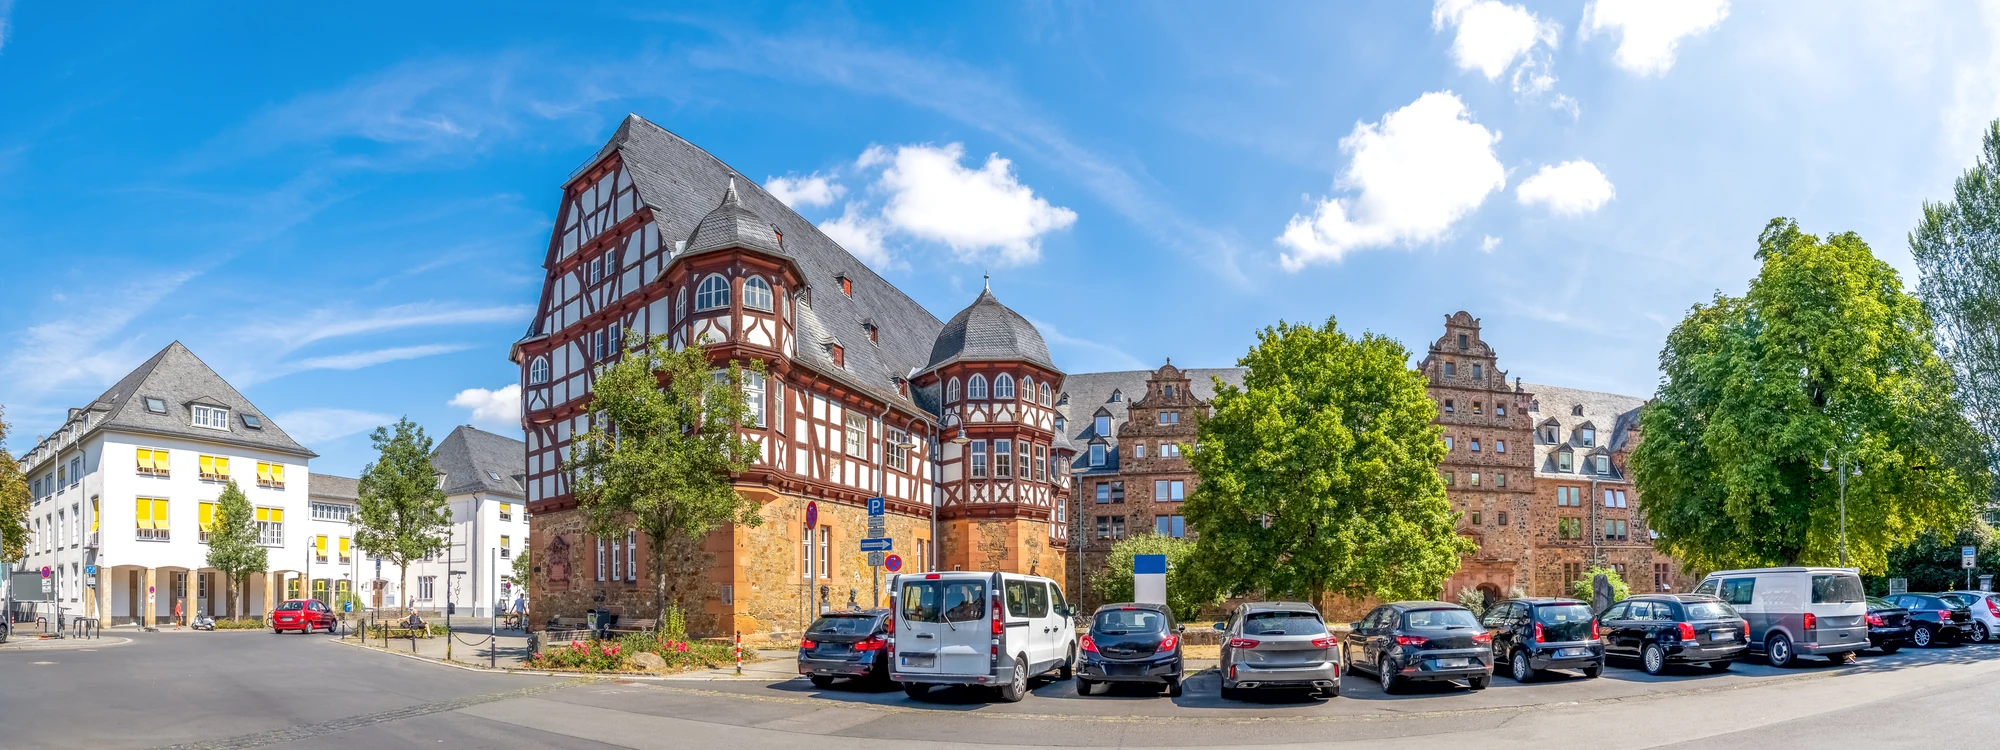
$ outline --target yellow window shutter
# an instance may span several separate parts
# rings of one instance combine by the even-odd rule
[[[205,475],[215,474],[215,458],[211,456],[203,455],[199,457],[200,472]]]
[[[327,537],[324,535],[320,535],[316,537],[315,545],[318,555],[323,555],[326,553],[327,545]]]
[[[271,464],[271,471],[272,481],[281,484],[285,481],[285,465],[281,464]]]
[[[269,463],[257,462],[257,480],[261,483],[268,483],[270,480]]]
[[[216,474],[226,477],[230,475],[229,460],[227,457],[215,457]]]
[[[149,470],[153,469],[152,456],[152,450],[140,448],[136,452],[136,464],[138,469],[143,470]]]
[[[151,520],[151,500],[144,498],[138,498],[135,503],[136,528],[144,530],[153,528]]]
[[[152,453],[153,468],[157,471],[166,472],[170,470],[170,451],[163,449],[154,449]]]
[[[153,507],[153,518],[154,528],[166,531],[169,527],[168,510],[168,500],[164,499],[155,499],[152,501]]]
[[[280,523],[284,521],[284,512],[282,508],[272,508],[270,514],[270,520],[275,523]]]
[[[349,555],[350,551],[350,538],[346,537],[341,537],[339,540],[339,554],[344,557]]]
[[[205,502],[200,504],[199,511],[199,521],[200,529],[205,532],[212,531],[216,504]]]
[[[94,535],[99,529],[99,524],[100,518],[99,505],[97,499],[93,497],[91,504],[91,531]]]

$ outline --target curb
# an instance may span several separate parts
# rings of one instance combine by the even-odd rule
[[[38,638],[31,640],[10,638],[10,642],[0,646],[0,654],[15,652],[43,652],[66,651],[119,647],[133,643],[132,639],[120,636],[92,639],[50,639],[46,641]]]

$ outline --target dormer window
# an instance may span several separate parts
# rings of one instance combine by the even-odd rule
[[[1103,466],[1105,462],[1106,451],[1104,444],[1093,444],[1089,446],[1089,465],[1094,467]]]
[[[1122,391],[1115,389],[1109,397],[1109,402],[1115,403],[1122,401]]]
[[[878,331],[878,327],[871,322],[863,323],[863,327],[869,340],[873,343],[879,343]]]
[[[1595,447],[1595,430],[1593,425],[1586,424],[1577,429],[1580,446],[1585,447]]]
[[[1061,434],[1065,429],[1066,420],[1062,417],[1059,416],[1054,419],[1054,431]]]
[[[1610,456],[1601,454],[1595,456],[1596,468],[1596,473],[1602,475],[1609,475],[1611,471]]]
[[[845,296],[852,297],[853,293],[853,288],[852,279],[843,274],[836,276],[836,280]]]
[[[1094,433],[1101,436],[1106,436],[1110,435],[1111,429],[1111,417],[1107,415],[1097,415],[1094,420]]]
[[[1557,453],[1557,467],[1558,471],[1569,472],[1574,470],[1573,453],[1566,447]]]
[[[157,414],[167,414],[167,406],[164,399],[152,397],[145,397],[143,400],[146,411]]]
[[[262,426],[259,418],[253,415],[243,413],[240,417],[246,428],[257,430],[261,430]]]
[[[828,354],[834,366],[839,367],[844,367],[844,352],[840,344],[829,343],[827,348]]]
[[[197,405],[192,408],[194,426],[227,431],[229,427],[228,421],[229,410],[222,408]]]
[[[1572,407],[1572,416],[1582,416],[1584,413],[1584,409],[1582,405],[1579,404]]]

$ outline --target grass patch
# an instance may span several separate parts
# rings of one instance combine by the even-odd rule
[[[249,617],[244,618],[216,619],[214,623],[216,630],[248,630],[261,629],[266,626],[262,617]]]

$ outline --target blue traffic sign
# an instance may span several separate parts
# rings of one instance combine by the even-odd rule
[[[806,507],[805,516],[805,523],[808,528],[817,528],[818,514],[817,503],[814,501],[809,501]]]
[[[897,555],[892,554],[884,558],[883,567],[888,571],[892,573],[899,572],[902,567],[902,559]]]
[[[85,571],[86,575],[95,575],[98,573],[98,569],[95,564],[85,566]]]
[[[867,552],[887,552],[893,549],[891,538],[878,538],[874,539],[864,539],[860,540],[860,551]]]
[[[867,500],[867,515],[872,516],[881,516],[885,514],[885,500],[881,497],[872,497]]]

